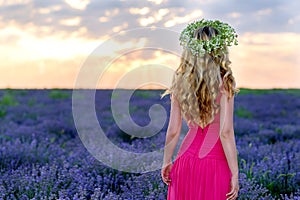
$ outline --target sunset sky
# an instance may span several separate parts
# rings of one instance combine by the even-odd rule
[[[300,55],[299,51],[300,39],[300,0],[253,0],[249,1],[233,0],[109,0],[0,0],[0,88],[74,88],[80,71],[96,48],[101,49],[101,53],[97,53],[98,64],[94,63],[90,72],[92,76],[96,69],[103,70],[103,64],[108,57],[115,60],[100,78],[96,88],[114,88],[117,82],[130,71],[140,67],[148,69],[139,71],[134,78],[130,78],[123,87],[134,87],[136,81],[151,82],[157,75],[171,81],[170,74],[150,69],[152,65],[157,65],[175,70],[179,63],[179,58],[173,54],[163,50],[167,47],[163,44],[160,49],[146,49],[150,41],[161,37],[171,44],[178,45],[179,32],[189,23],[200,18],[217,19],[226,22],[233,26],[238,34],[239,45],[230,48],[232,68],[238,87],[257,88],[300,88]],[[140,37],[134,30],[141,27],[164,28],[166,35]],[[173,31],[172,36],[168,37],[168,31]],[[132,34],[124,38],[125,32]],[[131,52],[122,54],[126,49]],[[82,88],[88,86],[83,84]]]

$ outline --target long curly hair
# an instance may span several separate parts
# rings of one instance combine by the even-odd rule
[[[206,53],[203,55],[196,55],[195,57],[189,49],[185,48],[182,53],[180,65],[174,74],[171,87],[168,89],[161,95],[162,97],[168,94],[174,94],[179,102],[183,116],[188,123],[195,123],[202,127],[204,127],[213,121],[215,114],[219,112],[220,107],[217,103],[216,100],[221,89],[222,84],[229,98],[240,91],[236,87],[235,79],[229,66],[231,62],[229,59],[228,47],[224,47],[226,51],[218,52],[218,49],[211,53]],[[195,31],[194,35],[197,39],[208,40],[219,32],[212,27],[206,26],[204,27],[200,27]]]

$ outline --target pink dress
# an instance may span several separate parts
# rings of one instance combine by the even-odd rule
[[[220,129],[226,121],[224,118],[226,116],[224,106],[221,102],[221,109],[215,116],[214,121],[203,128],[196,126],[189,125],[189,130],[184,138],[170,172],[170,176],[171,182],[168,186],[168,191],[167,200],[222,200],[226,199],[226,195],[230,190],[230,182],[231,174],[219,136]],[[220,102],[221,97],[226,95],[219,94],[216,102]],[[220,120],[221,116],[225,120]]]

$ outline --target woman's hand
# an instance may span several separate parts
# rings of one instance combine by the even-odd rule
[[[161,170],[161,175],[162,179],[165,184],[169,185],[169,184],[171,181],[170,176],[170,172],[172,168],[173,165],[172,162],[168,164],[163,164],[163,168]]]
[[[238,177],[236,176],[232,176],[230,184],[231,184],[231,190],[230,192],[226,194],[227,198],[226,200],[234,200],[238,197],[239,185]]]

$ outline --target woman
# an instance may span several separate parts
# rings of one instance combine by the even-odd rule
[[[234,96],[238,91],[232,72],[229,66],[230,62],[228,56],[228,46],[233,44],[237,45],[237,41],[235,31],[227,24],[217,20],[213,21],[208,21],[204,19],[191,23],[183,30],[180,36],[180,44],[184,47],[179,68],[174,75],[171,87],[162,95],[170,94],[171,103],[170,118],[166,136],[163,165],[161,171],[162,181],[168,185],[168,200],[210,200],[237,199],[239,190],[237,154],[234,132],[233,123]],[[172,157],[180,135],[182,123],[182,117],[186,120],[189,130],[184,139],[180,147],[174,163],[172,163]]]

